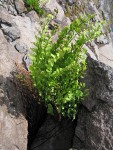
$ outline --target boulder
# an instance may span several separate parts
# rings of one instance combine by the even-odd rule
[[[104,45],[103,46],[99,48],[99,61],[100,61],[112,67],[113,69],[113,44],[111,43]]]
[[[79,109],[77,118],[77,125],[75,129],[75,134],[73,142],[73,148],[75,148],[79,150],[83,149],[86,150],[99,150],[97,149],[104,150],[109,150],[113,148],[113,116],[112,118],[113,110],[113,106],[112,108],[113,102],[113,69],[110,67],[100,62],[95,61],[90,58],[88,58],[87,65],[88,68],[85,80],[87,88],[89,92],[88,97],[83,102]]]
[[[6,25],[10,26],[15,23],[13,21],[12,19],[12,16],[8,14],[8,11],[4,8],[1,6],[0,7],[0,27],[2,23],[3,24],[8,24]]]
[[[1,105],[3,106],[0,106],[0,149],[3,150],[19,150],[19,149],[23,150],[27,150],[27,122],[23,116],[19,116],[18,120],[17,117],[14,116],[9,113],[6,106],[5,105]]]
[[[15,47],[16,49],[19,53],[27,53],[28,49],[27,45],[23,43],[18,43],[20,42],[16,43]]]
[[[55,22],[61,25],[61,29],[62,28],[70,24],[71,22],[69,18],[65,16],[63,9],[57,2],[56,0],[50,0],[45,6],[46,9],[53,13],[55,13],[54,10],[58,10],[58,12],[55,19]]]
[[[20,38],[20,31],[16,25],[15,25],[11,27],[10,27],[6,25],[2,25],[2,29],[5,36],[8,41],[12,42],[19,38]]]
[[[24,110],[22,101],[20,97],[21,96],[20,93],[17,92],[17,89],[14,83],[13,82],[11,75],[11,72],[14,71],[15,66],[14,63],[14,58],[17,58],[18,62],[19,60],[21,61],[20,57],[13,47],[7,42],[1,30],[0,31],[0,149],[6,150],[10,149],[11,150],[19,150],[17,149],[26,150],[27,148],[27,136],[28,132],[27,130],[28,124],[27,126],[27,121],[25,118]]]
[[[3,9],[4,7],[8,12],[8,13],[13,15],[17,15],[17,12],[15,8],[14,0],[1,0],[0,3],[0,7],[1,5]],[[1,11],[1,7],[0,9]]]
[[[29,12],[25,15],[30,18],[31,22],[38,22],[39,23],[40,21],[39,17],[36,12],[36,11],[33,10]]]
[[[26,10],[23,0],[15,0],[14,3],[15,1],[15,6],[18,13],[19,14],[21,14],[26,11]]]

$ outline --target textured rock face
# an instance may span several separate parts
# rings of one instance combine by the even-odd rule
[[[24,2],[21,0],[14,0],[16,1],[12,0],[0,0],[0,5],[5,8],[8,12],[8,13],[16,16],[17,14],[21,14],[26,11],[26,9],[24,5]]]
[[[0,0],[0,150],[27,150],[27,135],[29,141],[28,145],[30,150],[67,150],[72,147],[81,150],[113,150],[113,116],[112,118],[113,110],[112,106],[113,102],[113,70],[109,67],[99,62],[95,61],[91,59],[88,60],[88,66],[87,75],[85,79],[90,94],[80,107],[77,118],[77,125],[69,120],[63,120],[59,123],[55,121],[51,116],[47,116],[45,123],[42,125],[46,115],[46,110],[44,106],[40,106],[36,103],[32,103],[28,96],[26,100],[30,102],[27,106],[23,103],[21,95],[17,90],[14,84],[10,73],[15,70],[15,61],[22,63],[22,59],[25,63],[25,67],[28,68],[30,61],[26,53],[28,52],[34,40],[34,36],[36,33],[36,29],[40,30],[40,20],[38,16],[34,10],[24,15],[25,8],[22,0]],[[112,1],[98,0],[94,0],[89,2],[89,0],[82,1],[80,0],[75,0],[59,1],[62,7],[58,4],[56,0],[50,0],[46,7],[49,11],[53,12],[57,7],[59,11],[54,21],[52,22],[59,24],[63,27],[70,24],[70,19],[65,16],[63,9],[65,10],[65,5],[63,5],[63,2],[67,2],[69,5],[70,11],[73,5],[82,7],[82,3],[88,12],[93,13],[95,12],[97,15],[96,19],[106,18],[107,21],[112,15],[112,11],[111,7]],[[110,50],[108,59],[112,59],[112,45],[107,45],[103,48],[102,46],[99,50],[97,46],[94,42],[94,54],[87,46],[88,53],[89,56],[96,60],[98,59],[102,61],[102,56],[104,53],[106,57],[109,51],[105,52],[106,48]],[[97,41],[98,43],[107,44],[107,41],[105,37],[100,37]],[[30,132],[28,136],[27,127]],[[73,13],[75,19],[77,15]],[[105,62],[110,66],[110,63]],[[42,127],[39,129],[40,125]],[[112,62],[111,65],[113,66]]]
[[[26,11],[26,8],[25,8],[23,0],[15,0],[14,3],[15,1],[15,6],[18,13],[20,14]]]
[[[16,85],[12,78],[11,72],[15,71],[15,62],[18,63],[22,63],[23,58],[31,46],[32,45],[31,43],[34,39],[34,35],[36,24],[36,22],[32,23],[31,22],[30,18],[25,16],[25,17],[20,16],[16,15],[23,12],[19,12],[22,10],[19,10],[20,5],[16,4],[19,6],[18,9],[18,13],[16,10],[14,4],[15,6],[14,1],[5,1],[1,1],[0,12],[0,149],[3,150],[27,150],[28,139],[28,129],[29,127],[30,128],[32,132],[37,129],[39,121],[34,123],[33,127],[34,129],[31,129],[30,124],[28,128],[28,124],[26,118],[28,119],[26,116],[27,110],[29,107],[25,108],[25,101],[23,105],[23,100],[21,96],[21,94],[18,90]],[[33,122],[33,119],[37,120],[35,115],[38,114],[34,111],[35,116],[34,114],[33,116],[33,109],[32,111],[32,115],[34,118],[31,117],[29,121],[31,121],[29,124]],[[35,105],[34,110],[37,110],[37,105]],[[19,1],[15,1],[16,3],[19,3]],[[15,48],[16,46],[17,50]],[[9,10],[11,9],[12,11]],[[29,114],[30,116],[30,111]],[[40,116],[39,119],[40,121]]]
[[[50,0],[46,5],[46,9],[51,12],[54,13],[54,10],[57,9],[58,10],[58,14],[56,16],[55,22],[61,25],[61,28],[65,27],[65,26],[70,24],[71,23],[69,18],[66,17],[62,8],[57,2],[56,0]]]
[[[16,65],[15,67],[15,62],[21,64],[24,60],[25,66],[29,65],[30,61],[28,62],[27,58],[27,53],[32,45],[33,40],[34,42],[34,37],[37,32],[36,31],[37,27],[38,29],[40,28],[39,21],[38,23],[39,19],[37,21],[38,16],[35,12],[35,16],[31,18],[24,15],[22,16],[16,15],[19,13],[20,14],[19,10],[21,6],[18,3],[22,2],[20,1],[15,1],[15,3],[19,6],[18,8],[18,12],[16,10],[14,4],[15,6],[14,1],[1,1],[0,12],[0,149],[3,150],[28,150],[27,146],[29,146],[31,141],[33,141],[35,135],[38,129],[43,121],[46,111],[44,107],[40,106],[35,102],[34,102],[32,98],[22,96],[22,92],[19,88],[17,84],[12,77],[11,73],[15,71]],[[9,10],[9,5],[14,11],[15,9],[16,13],[17,14],[13,14],[13,10],[11,13]],[[41,118],[40,116],[41,113]]]
[[[27,126],[27,122],[24,116],[23,117],[24,112],[22,102],[19,96],[19,93],[17,93],[16,89],[13,83],[12,83],[10,71],[11,73],[14,69],[14,64],[13,59],[18,56],[18,54],[13,47],[9,44],[7,42],[1,30],[0,31],[0,149],[3,150],[19,150],[19,149],[23,150],[27,149],[27,133],[28,135]]]
[[[113,6],[113,1],[111,0],[90,0],[92,1],[87,0],[81,1],[83,0],[70,0],[72,1],[66,0],[61,0],[63,1],[57,0],[59,3],[63,8],[67,16],[72,20],[76,19],[77,16],[81,13],[85,12],[91,14],[95,14],[94,21],[100,20],[101,21],[102,19],[108,21],[106,22],[110,21],[111,33],[108,33],[106,32],[108,29],[109,28],[105,29],[105,33],[108,35],[105,34],[97,38],[96,42],[95,40],[95,45],[91,45],[90,49],[94,52],[93,53],[88,50],[88,55],[92,58],[96,60],[96,59],[112,67],[113,67],[113,62],[111,58],[113,57],[113,50],[112,52],[113,46],[113,32],[112,28],[113,24]],[[70,6],[67,4],[71,4]],[[103,46],[102,47],[102,48],[99,47]]]
[[[26,122],[24,117],[22,116],[17,119],[17,118],[12,115],[8,113],[7,108],[5,105],[4,106],[0,106],[0,149],[3,150],[27,150],[27,122]]]
[[[73,140],[74,130],[75,123],[68,119],[63,120],[60,122],[55,121],[54,117],[48,116],[45,122],[39,130],[35,139],[31,146],[30,150],[68,150],[72,145]]]
[[[89,94],[88,99],[84,101],[82,106],[80,108],[80,112],[79,110],[78,117],[77,126],[75,130],[75,135],[73,143],[73,147],[77,148],[79,150],[82,148],[86,150],[98,150],[96,149],[105,150],[112,150],[113,146],[113,115],[112,117],[113,111],[113,106],[112,108],[113,102],[113,69],[107,66],[102,63],[92,60],[88,59],[88,70],[86,80],[87,86],[89,90]]]

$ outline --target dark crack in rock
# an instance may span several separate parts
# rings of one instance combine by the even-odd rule
[[[3,24],[2,25],[2,30],[4,34],[5,35],[7,40],[10,42],[12,42],[19,38],[20,38],[20,31],[16,25],[10,27]]]
[[[22,0],[15,0],[15,6],[18,13],[18,14],[22,14],[24,12],[28,10],[25,8],[24,1]]]
[[[15,47],[16,49],[19,53],[26,53],[28,50],[28,46],[26,44],[22,43],[18,43],[20,42],[16,43]]]
[[[67,149],[71,148],[73,139],[74,128],[75,122],[72,121],[68,119],[64,119],[60,122],[55,121],[53,116],[48,116],[45,122],[39,130],[36,137],[31,146],[30,150],[69,150]]]

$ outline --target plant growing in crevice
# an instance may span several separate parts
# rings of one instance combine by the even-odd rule
[[[66,26],[59,34],[57,41],[54,44],[52,41],[52,35],[51,31],[48,31],[48,26],[49,22],[51,19],[51,14],[47,19],[47,21],[43,24],[42,29],[39,33],[39,36],[36,36],[36,42],[34,42],[34,48],[32,48],[32,54],[30,54],[30,57],[32,61],[32,64],[29,69],[35,86],[44,103],[48,109],[48,112],[52,114],[55,113],[59,120],[60,118],[61,120],[61,115],[65,117],[73,118],[74,119],[75,117],[77,105],[84,97],[86,95],[85,84],[86,83],[80,82],[80,78],[83,78],[84,74],[85,69],[86,71],[86,49],[83,48],[84,44],[99,36],[101,34],[102,22],[98,22],[96,23],[92,22],[92,16],[90,15],[87,16],[84,14],[70,24],[70,26]]]
[[[27,6],[28,10],[34,10],[40,15],[42,15],[44,12],[42,8],[42,6],[48,1],[46,0],[25,0],[25,5]]]

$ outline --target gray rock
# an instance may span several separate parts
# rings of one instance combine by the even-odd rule
[[[29,57],[27,56],[29,55],[24,55],[23,60],[24,65],[27,70],[29,70],[29,67],[32,63]]]
[[[22,43],[18,43],[20,42],[16,43],[15,47],[18,52],[21,53],[26,53],[28,50],[28,48],[26,44]]]
[[[15,150],[19,149],[23,150],[27,149],[27,122],[26,122],[24,117],[22,117],[22,116],[17,119],[17,118],[7,112],[7,108],[4,104],[3,106],[0,106],[0,149],[3,150],[9,150],[7,149]]]
[[[73,4],[73,0],[68,0],[68,3],[71,7]]]
[[[72,142],[74,129],[74,122],[70,121],[72,120],[66,119],[65,119],[60,122],[55,121],[53,117],[51,116],[47,116],[47,118],[45,122],[39,130],[35,139],[31,146],[30,150],[67,150],[72,146]]]
[[[61,24],[61,28],[63,28],[65,26],[69,25],[71,21],[70,20],[70,19],[65,16],[63,9],[57,2],[56,0],[51,0],[45,5],[46,9],[47,9],[51,12],[54,13],[54,10],[57,9],[58,9],[58,14],[56,16],[56,23],[57,21],[59,25],[59,22]]]
[[[33,10],[26,14],[26,16],[28,16],[30,18],[31,22],[40,22],[39,15],[38,17],[37,13]]]
[[[78,115],[77,126],[75,130],[75,137],[73,143],[73,147],[78,149],[79,150],[83,148],[87,150],[99,150],[97,149],[104,150],[112,150],[113,146],[113,127],[112,129],[113,123],[113,115],[112,117],[113,111],[113,87],[112,89],[113,83],[113,69],[110,67],[100,62],[95,61],[90,58],[88,58],[87,65],[88,68],[87,73],[85,79],[86,85],[89,90],[89,94],[87,98],[84,101],[82,106],[80,107]]]
[[[88,8],[90,12],[90,13],[94,14],[95,12],[95,8],[96,10],[94,2],[89,2],[88,4]]]
[[[21,14],[26,11],[26,8],[25,8],[23,0],[15,0],[15,6],[18,13]]]
[[[0,25],[3,24],[8,24],[6,25],[11,26],[13,23],[14,25],[13,19],[11,15],[9,15],[7,10],[1,6],[0,7]]]
[[[97,38],[96,42],[102,44],[109,44],[109,42],[107,38],[103,35],[101,35],[101,36]]]
[[[11,40],[10,42],[12,42],[19,38],[20,38],[20,31],[16,25],[15,25],[11,27],[4,25],[2,25],[2,30],[5,36],[6,34],[6,37],[10,37],[6,39]]]
[[[18,65],[22,63],[22,58],[23,56],[18,53],[13,46],[13,44],[9,44],[6,39],[5,39],[2,31],[0,29],[0,149],[3,150],[27,150],[27,144],[29,146],[34,138],[35,134],[36,134],[38,129],[41,125],[46,115],[46,111],[45,107],[41,106],[39,106],[38,101],[34,101],[34,96],[32,93],[30,98],[29,94],[31,93],[31,89],[28,93],[28,90],[19,83],[15,82],[15,78],[12,77],[12,75],[16,70],[15,61]],[[26,90],[24,91],[24,93],[22,89]],[[22,92],[23,93],[25,94],[23,96]],[[28,133],[29,130],[29,135]]]
[[[112,67],[113,69],[113,47],[112,43],[108,43],[110,44],[107,44],[103,46],[102,45],[99,49],[99,61],[100,61]]]
[[[13,15],[17,15],[16,9],[15,8],[14,1],[12,0],[4,0],[6,1],[1,0],[0,3],[1,6],[5,8],[8,12],[8,13]]]
[[[13,5],[8,5],[7,8],[9,13],[15,15],[17,15],[17,11],[15,9],[14,5],[12,6]]]
[[[17,92],[15,87],[11,79],[11,72],[14,71],[15,66],[14,63],[14,57],[16,61],[17,56],[19,62],[19,57],[18,52],[15,51],[14,47],[11,46],[6,40],[1,30],[0,31],[0,149],[3,150],[14,150],[18,149],[25,150],[27,149],[27,133],[28,135],[27,126],[28,128],[27,121],[23,114],[24,111],[22,102],[20,96],[22,96],[18,93],[15,92]]]

